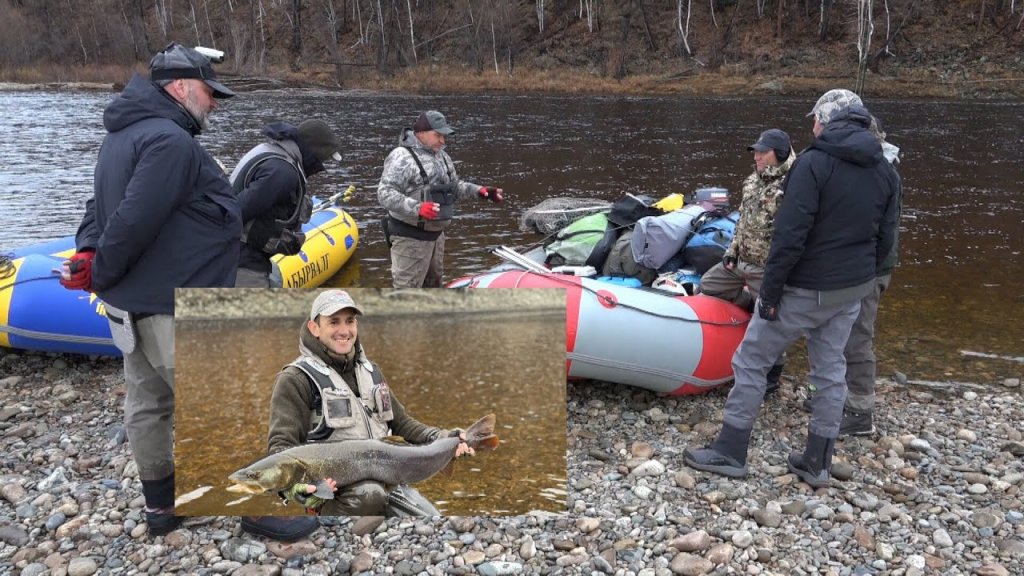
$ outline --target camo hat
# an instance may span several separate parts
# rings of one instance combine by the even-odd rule
[[[432,130],[446,136],[452,134],[454,131],[448,124],[443,114],[435,110],[430,110],[420,114],[413,126],[413,132],[420,132]]]
[[[313,302],[309,319],[315,321],[319,315],[329,316],[337,312],[346,308],[352,308],[357,314],[362,315],[363,311],[358,307],[350,295],[344,290],[333,289],[321,292]]]
[[[218,81],[209,58],[195,50],[173,42],[152,58],[150,64],[151,80],[163,86],[175,79],[196,79],[201,80],[213,90],[213,96],[220,99],[234,97],[235,93]]]
[[[807,116],[814,116],[821,126],[827,124],[839,111],[847,108],[853,105],[864,106],[861,98],[854,92],[844,89],[832,89],[823,94],[818,100],[811,111]]]

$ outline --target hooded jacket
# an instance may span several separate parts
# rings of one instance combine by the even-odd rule
[[[239,267],[251,269],[266,273],[271,271],[270,255],[259,249],[274,232],[275,222],[286,220],[292,215],[306,190],[305,180],[309,177],[323,171],[325,166],[298,137],[297,127],[282,121],[263,126],[262,133],[274,143],[285,157],[272,157],[258,164],[245,174],[231,175],[243,182],[233,181],[232,185],[237,191],[243,226],[255,220],[250,232],[250,241],[241,243]],[[240,160],[239,168],[245,168]]]
[[[871,117],[863,107],[851,106],[830,121],[808,149],[802,152],[791,169],[784,185],[785,198],[776,215],[773,237],[760,294],[766,304],[773,306],[779,303],[784,285],[820,291],[830,291],[853,287],[873,280],[879,265],[891,251],[896,233],[898,209],[898,177],[889,162],[885,160],[879,140],[867,130]]]
[[[100,149],[94,177],[94,196],[90,199],[76,237],[77,249],[93,248],[96,252],[92,267],[92,288],[104,301],[135,314],[173,314],[175,287],[231,287],[235,280],[241,222],[238,205],[222,169],[194,138],[201,128],[189,112],[153,82],[136,74],[118,97],[104,110],[104,125],[108,132]]]
[[[268,436],[268,453],[275,453],[285,449],[307,443],[309,431],[316,427],[321,418],[318,406],[313,406],[313,390],[315,386],[301,369],[288,365],[278,374],[271,397],[271,409]],[[380,368],[368,360],[357,338],[352,357],[341,357],[329,351],[309,330],[304,321],[300,330],[300,352],[312,355],[340,376],[348,386],[353,395],[360,396],[356,373],[362,363],[370,364],[375,372]],[[385,422],[390,434],[400,436],[413,445],[428,443],[452,432],[423,424],[410,416],[391,389],[392,419]],[[373,400],[359,397],[361,401],[371,404]],[[365,428],[353,427],[360,430]]]
[[[420,204],[425,201],[430,201],[429,190],[432,185],[454,184],[457,200],[478,195],[481,186],[459,179],[453,161],[443,149],[436,153],[421,143],[411,128],[405,128],[399,139],[399,146],[391,151],[385,161],[378,189],[378,199],[381,206],[387,210],[390,217],[412,226],[430,229],[442,230],[450,224],[450,220],[444,223],[434,222],[427,224],[418,215]],[[423,178],[412,154],[416,155],[427,176]]]
[[[780,165],[767,167],[762,173],[754,172],[743,183],[743,193],[739,209],[739,219],[736,225],[734,238],[724,254],[763,268],[767,259],[772,238],[775,216],[783,198],[782,186],[786,175],[794,163],[797,155],[791,149],[789,156]]]

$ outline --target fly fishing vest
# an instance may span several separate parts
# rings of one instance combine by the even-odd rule
[[[400,146],[407,150],[416,164],[422,182],[416,193],[408,196],[416,198],[421,202],[435,202],[441,207],[437,218],[429,221],[419,216],[415,227],[394,218],[389,218],[388,231],[390,235],[414,238],[420,240],[436,240],[444,230],[448,227],[452,220],[457,193],[450,165],[445,160],[445,183],[432,184],[429,176],[418,155],[411,146]]]
[[[281,140],[262,143],[253,148],[241,159],[229,179],[236,196],[250,184],[256,168],[261,164],[273,158],[282,159],[295,169],[299,176],[300,198],[294,205],[280,204],[273,206],[270,210],[243,224],[241,241],[268,255],[282,254],[289,255],[298,253],[302,243],[299,236],[301,225],[309,221],[312,211],[312,201],[307,191],[307,180],[301,164],[301,152],[295,142],[288,140]]]
[[[318,359],[307,356],[300,356],[289,365],[298,368],[309,378],[313,397],[311,409],[314,413],[307,436],[307,441],[337,441],[359,439],[376,439],[390,435],[389,422],[394,418],[390,391],[378,367],[364,357],[356,362],[355,373],[359,397],[355,396],[349,386],[339,374]]]

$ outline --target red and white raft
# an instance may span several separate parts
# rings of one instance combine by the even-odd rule
[[[566,291],[567,313],[567,373],[569,378],[601,380],[635,386],[670,395],[688,395],[702,393],[724,385],[733,379],[731,360],[744,335],[750,314],[726,301],[701,295],[683,296],[650,289],[628,287],[570,275],[533,272],[515,269],[489,272],[457,280],[448,285],[453,288],[560,288]]]

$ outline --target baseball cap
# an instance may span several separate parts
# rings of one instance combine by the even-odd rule
[[[229,89],[217,80],[210,59],[206,56],[195,50],[173,42],[152,58],[150,64],[150,76],[152,81],[165,83],[175,79],[200,79],[212,89],[214,98],[229,98],[235,96],[235,92]]]
[[[325,315],[329,316],[337,312],[346,308],[352,308],[357,314],[362,315],[363,311],[359,308],[349,294],[343,290],[332,289],[321,292],[314,301],[311,308],[310,316],[310,320],[314,320],[321,315]]]
[[[818,100],[810,112],[807,116],[815,116],[818,122],[823,125],[828,123],[837,112],[852,105],[864,106],[861,98],[855,93],[849,90],[843,89],[833,89],[824,93]]]
[[[792,148],[790,138],[787,133],[779,129],[770,129],[762,132],[756,142],[748,147],[748,151],[754,151],[765,152],[769,150],[774,150],[777,156],[785,156]]]
[[[298,137],[313,153],[322,163],[332,159],[339,162],[342,158],[339,152],[340,142],[337,137],[324,121],[312,119],[304,121],[297,126]]]
[[[443,114],[435,110],[430,110],[420,114],[413,126],[413,132],[420,132],[432,130],[444,135],[451,135],[454,131],[448,124]]]

